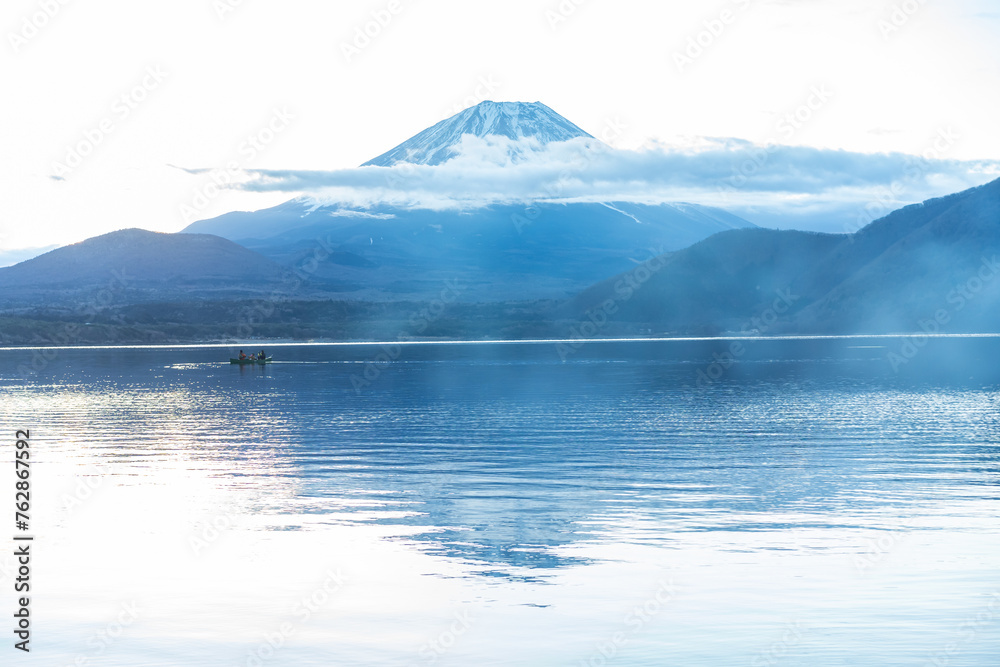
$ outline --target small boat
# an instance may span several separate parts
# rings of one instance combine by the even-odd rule
[[[249,357],[243,360],[236,358],[230,358],[230,363],[233,364],[245,365],[246,364],[264,364],[272,362],[272,357],[269,356],[264,359],[258,359],[254,357]]]

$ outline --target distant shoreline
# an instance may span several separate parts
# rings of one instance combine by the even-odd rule
[[[915,337],[930,338],[1000,338],[1000,333],[940,333],[930,334],[918,332],[863,334],[800,334],[749,336],[740,334],[711,336],[704,336],[589,338],[535,339],[452,339],[335,341],[331,340],[297,340],[282,339],[235,342],[223,342],[215,341],[188,343],[127,344],[33,345],[12,345],[0,346],[1,351],[49,349],[169,349],[185,348],[282,347],[304,346],[355,347],[396,345],[405,346],[436,345],[546,344],[656,342],[764,341],[894,339]]]

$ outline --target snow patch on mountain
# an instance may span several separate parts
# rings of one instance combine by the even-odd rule
[[[613,205],[605,202],[601,202],[603,206],[604,206],[625,216],[630,218],[639,224],[644,224],[641,220],[634,215],[621,210]]]
[[[523,145],[541,147],[553,142],[565,141],[576,138],[595,138],[541,102],[528,103],[484,101],[428,128],[388,151],[362,165],[387,167],[405,163],[435,166],[445,162],[459,154],[464,137],[504,137],[514,141],[508,145],[514,146],[526,139],[532,139]],[[523,147],[513,149],[509,157],[515,163],[523,157]]]
[[[327,213],[332,217],[341,217],[360,218],[382,220],[393,219],[396,215],[389,213],[381,213],[349,209],[337,209]]]

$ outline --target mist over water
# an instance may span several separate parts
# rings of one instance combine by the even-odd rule
[[[1000,462],[998,337],[874,338],[589,342],[561,355],[554,343],[406,345],[386,356],[383,345],[267,346],[276,362],[266,367],[230,367],[224,347],[63,349],[30,379],[15,376],[30,350],[6,349],[0,361],[0,390],[11,429],[30,428],[37,465],[39,651],[24,664],[71,664],[78,656],[106,665],[509,664],[878,665],[995,665],[1000,651],[1000,520],[995,516]],[[93,640],[133,601],[137,618],[99,653]]]

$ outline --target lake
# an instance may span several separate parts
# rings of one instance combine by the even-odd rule
[[[3,349],[0,360],[6,458],[14,459],[16,429],[31,430],[31,654],[15,651],[12,630],[5,630],[4,665],[684,665],[1000,665],[1000,337],[871,338],[386,345],[265,345],[275,363],[252,367],[230,366],[231,347]],[[0,609],[12,627],[16,567],[11,546],[0,559]],[[7,474],[3,496],[13,503],[15,477]]]

